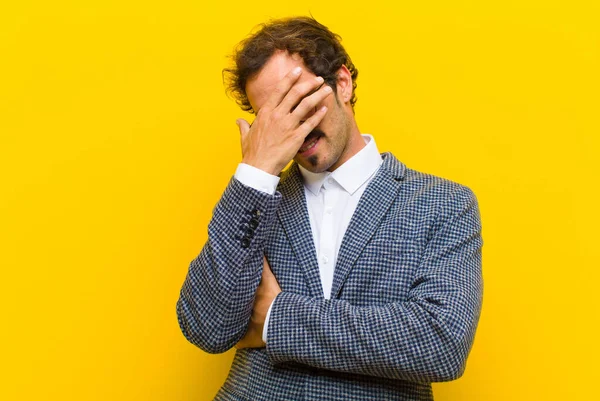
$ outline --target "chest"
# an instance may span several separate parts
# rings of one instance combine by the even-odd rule
[[[428,237],[434,217],[434,213],[416,213],[407,205],[393,204],[387,211],[366,242],[358,249],[348,245],[353,243],[353,236],[357,235],[360,227],[353,226],[344,232],[337,247],[340,253],[333,274],[339,273],[340,263],[347,262],[348,258],[342,258],[344,252],[350,251],[356,254],[348,268],[342,268],[345,272],[338,298],[345,299],[358,306],[402,301],[406,300],[427,243]],[[320,278],[317,260],[319,247],[315,245],[311,230],[299,230],[289,233],[278,220],[273,226],[267,242],[266,253],[271,267],[283,290],[309,296],[320,296],[314,288],[320,288]],[[327,220],[321,220],[320,235],[326,234],[333,229]],[[308,209],[304,219],[309,220]]]

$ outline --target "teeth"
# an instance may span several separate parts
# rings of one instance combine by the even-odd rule
[[[305,146],[304,145],[301,149],[300,147],[300,152],[304,152],[308,150],[313,147],[316,143],[318,139],[319,138],[315,139],[311,142]]]

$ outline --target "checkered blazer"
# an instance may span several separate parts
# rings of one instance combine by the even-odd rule
[[[228,378],[216,396],[215,400],[433,400],[431,382],[454,380],[462,375],[473,340],[482,302],[481,249],[482,245],[480,217],[476,198],[470,189],[447,180],[408,169],[390,153],[384,153],[381,167],[364,192],[342,241],[334,276],[331,299],[324,299],[300,171],[295,163],[283,173],[276,194],[270,195],[246,186],[232,178],[216,207],[208,227],[208,239],[201,252],[191,263],[176,306],[180,329],[189,341],[209,353],[220,353],[230,349],[244,336],[252,310],[255,290],[259,284],[265,255],[282,289],[272,307],[266,348],[237,350]]]

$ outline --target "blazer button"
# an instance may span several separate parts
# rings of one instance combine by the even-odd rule
[[[252,229],[256,229],[258,227],[259,223],[259,221],[255,218],[253,218],[249,221],[249,225]]]
[[[241,246],[244,248],[248,248],[250,244],[250,240],[247,238],[243,238],[241,241]]]

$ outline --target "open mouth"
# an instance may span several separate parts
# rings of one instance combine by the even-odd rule
[[[318,144],[320,139],[324,134],[319,130],[315,129],[306,138],[303,144],[299,149],[298,153],[304,155],[313,152]]]
[[[314,148],[318,142],[319,141],[319,137],[311,139],[307,142],[306,140],[303,145],[299,150],[299,153],[304,153]]]

